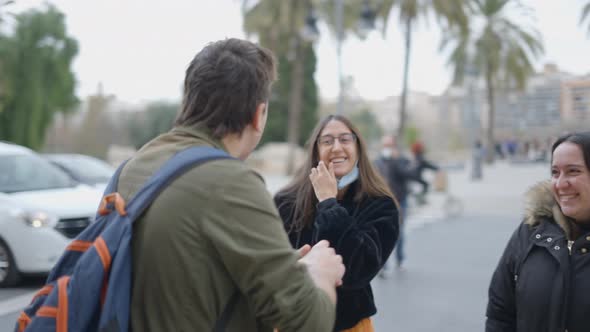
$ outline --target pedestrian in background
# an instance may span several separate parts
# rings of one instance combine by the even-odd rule
[[[307,144],[307,158],[290,184],[276,194],[275,201],[292,245],[296,248],[306,245],[312,245],[321,240],[327,240],[334,246],[336,253],[342,256],[346,270],[342,286],[337,289],[338,299],[336,322],[334,331],[374,331],[369,317],[377,313],[370,283],[380,270],[392,251],[398,235],[398,210],[393,196],[382,179],[376,172],[371,164],[365,143],[359,132],[346,117],[335,115],[331,115],[322,120],[315,128]]]
[[[528,194],[528,207],[524,221],[516,230],[509,241],[491,280],[487,310],[486,332],[503,332],[507,331],[530,332],[551,332],[555,331],[584,332],[589,331],[590,321],[590,230],[590,132],[580,132],[561,136],[552,146],[551,180],[535,185]]]
[[[473,147],[472,155],[472,159],[471,180],[478,180],[482,179],[483,175],[483,160],[485,155],[485,151],[482,144],[480,140],[476,140]]]
[[[245,40],[225,39],[208,45],[196,55],[186,70],[182,108],[171,131],[161,135],[144,145],[122,170],[117,190],[127,201],[143,183],[173,155],[190,147],[207,146],[223,150],[235,158],[211,161],[186,172],[163,190],[134,226],[132,244],[133,276],[131,308],[131,329],[137,331],[210,331],[223,325],[227,331],[271,331],[275,327],[282,331],[331,331],[335,317],[336,287],[345,271],[340,258],[323,240],[313,248],[305,247],[298,253],[291,247],[276,209],[260,175],[243,162],[259,143],[265,127],[272,84],[276,77],[276,60],[270,51]]]
[[[395,250],[395,257],[398,268],[402,268],[402,265],[405,258],[404,245],[404,227],[407,214],[409,188],[408,183],[411,181],[418,181],[416,173],[412,170],[410,160],[404,157],[400,151],[393,136],[386,135],[382,137],[382,148],[381,155],[375,162],[375,166],[387,183],[391,191],[399,204],[400,212],[400,225],[399,236]],[[380,276],[384,278],[388,277],[390,273],[389,264],[386,262]]]
[[[439,167],[431,161],[426,159],[425,154],[425,148],[423,142],[417,141],[411,145],[410,149],[412,153],[413,157],[412,164],[412,168],[416,174],[416,180],[422,187],[422,191],[419,196],[419,204],[423,205],[427,203],[426,200],[426,195],[429,188],[429,184],[423,177],[424,170],[439,171]]]

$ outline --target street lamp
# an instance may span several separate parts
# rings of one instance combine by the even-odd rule
[[[476,66],[472,63],[468,62],[464,70],[465,78],[467,79],[468,97],[469,131],[469,142],[468,146],[473,150],[471,174],[471,178],[475,180],[482,178],[482,163],[483,157],[481,149],[481,144],[479,136],[480,134],[480,119],[478,109],[476,103],[477,84],[479,72]],[[493,148],[491,145],[487,148]]]
[[[464,69],[465,77],[467,82],[468,94],[468,110],[470,129],[469,135],[470,137],[470,144],[473,144],[479,138],[480,132],[480,118],[478,113],[478,109],[476,104],[477,84],[479,72],[474,64],[468,63]]]

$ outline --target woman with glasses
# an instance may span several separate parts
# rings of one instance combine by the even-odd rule
[[[321,240],[328,240],[330,244],[343,259],[346,269],[342,285],[337,289],[338,303],[334,331],[374,331],[369,317],[377,313],[370,284],[371,280],[376,276],[393,250],[399,231],[397,204],[386,184],[374,169],[368,156],[366,146],[358,131],[346,117],[332,114],[320,122],[314,130],[307,144],[307,158],[290,184],[276,194],[275,201],[292,244],[296,249],[306,245],[313,245]]]

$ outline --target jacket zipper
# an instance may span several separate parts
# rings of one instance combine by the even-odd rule
[[[570,282],[571,283],[571,260],[572,252],[574,241],[568,240],[567,241],[567,245],[569,253],[570,263],[569,270],[570,268],[570,274],[569,279],[570,277]],[[566,305],[568,308],[566,311],[566,317],[567,317],[569,309],[570,304],[568,299],[568,303],[566,303]],[[568,289],[565,291],[569,293],[569,289],[570,287],[571,289],[571,284],[570,284],[568,286]],[[568,332],[568,331],[567,327],[564,332]],[[566,300],[569,296],[566,295]],[[565,318],[566,320],[567,322],[567,318]]]

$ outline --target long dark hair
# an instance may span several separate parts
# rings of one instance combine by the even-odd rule
[[[590,131],[586,131],[584,132],[576,132],[565,134],[559,137],[554,143],[552,147],[551,154],[551,164],[553,161],[553,154],[556,148],[563,143],[568,142],[578,145],[581,148],[585,163],[586,168],[590,170]]]
[[[282,203],[292,205],[292,213],[291,220],[288,231],[301,231],[304,227],[312,225],[316,211],[316,205],[318,201],[311,182],[309,179],[309,174],[312,168],[317,166],[319,162],[319,154],[317,141],[324,127],[331,121],[338,121],[346,125],[357,138],[356,141],[358,153],[358,159],[359,177],[357,180],[357,190],[354,200],[357,203],[366,197],[389,197],[398,205],[396,200],[381,176],[379,176],[367,154],[367,149],[366,144],[359,131],[346,117],[339,115],[329,115],[318,123],[314,129],[311,136],[306,144],[307,154],[306,159],[303,164],[296,173],[292,181],[284,188],[279,191],[276,195]]]

